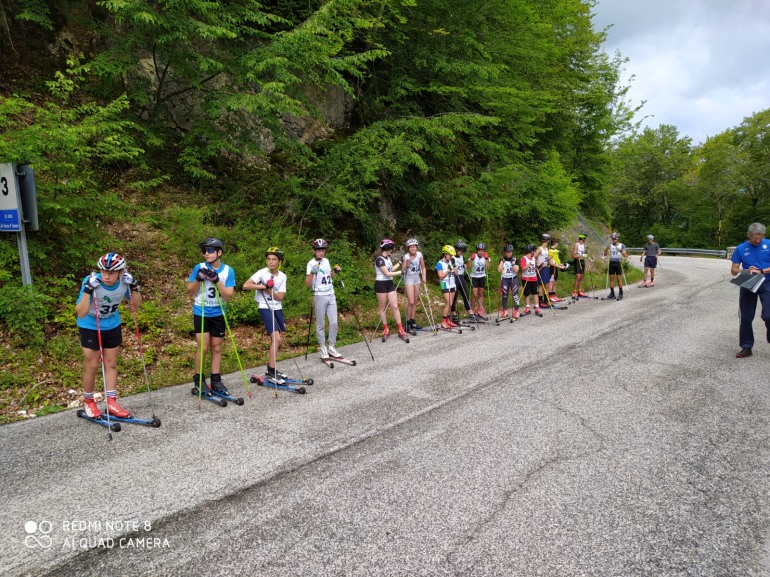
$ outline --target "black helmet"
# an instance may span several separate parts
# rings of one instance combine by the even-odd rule
[[[282,251],[276,246],[272,246],[267,249],[265,253],[265,257],[269,256],[270,255],[276,256],[279,260],[279,261],[283,261],[284,259],[284,255]]]
[[[482,242],[481,242],[476,245],[476,249],[479,250],[487,250],[488,246],[486,243]]]
[[[209,248],[213,248],[224,252],[224,246],[223,242],[219,239],[214,237],[207,237],[201,244],[201,249]]]
[[[512,245],[508,244],[504,246],[504,252],[512,252],[514,249]]]
[[[540,242],[550,241],[551,239],[551,235],[547,233],[543,233],[545,234],[541,234],[540,240],[542,241]]]
[[[456,250],[461,250],[466,251],[468,247],[467,243],[460,239],[454,245]]]
[[[531,243],[526,245],[524,252],[527,253],[533,252],[537,247],[533,244],[532,245]]]
[[[319,239],[315,239],[312,243],[312,247],[314,250],[323,249],[327,249],[329,245],[327,241],[321,238],[317,238]]]

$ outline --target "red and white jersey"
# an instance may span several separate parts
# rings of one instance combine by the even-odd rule
[[[536,283],[538,279],[537,274],[537,259],[534,257],[529,257],[525,255],[521,258],[520,262],[520,266],[522,279],[527,281]]]

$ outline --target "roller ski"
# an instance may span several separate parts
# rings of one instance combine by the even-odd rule
[[[290,392],[303,395],[306,393],[306,389],[302,386],[298,387],[283,383],[283,379],[276,377],[253,375],[250,379],[250,382],[264,387]]]
[[[135,417],[128,411],[119,406],[116,399],[112,398],[108,398],[107,403],[107,410],[109,413],[109,421],[117,421],[121,423],[126,423],[155,428],[160,427],[161,423],[159,419],[153,415],[153,417],[149,419]]]
[[[333,346],[329,346],[328,351],[328,355],[331,361],[336,362],[352,366],[356,366],[356,361],[346,358],[336,350]]]
[[[121,432],[121,426],[119,422],[115,422],[114,418],[111,417],[109,423],[107,420],[105,415],[101,415],[101,413],[99,417],[93,417],[88,415],[84,409],[78,409],[76,413],[77,417],[82,418],[86,420],[100,425],[108,429],[113,432]]]

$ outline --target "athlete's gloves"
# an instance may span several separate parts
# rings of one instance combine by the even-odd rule
[[[271,289],[273,289],[275,285],[275,282],[273,278],[270,278],[265,284],[266,288]]]
[[[121,277],[122,282],[128,286],[130,290],[135,290],[139,283],[130,273],[126,272]]]
[[[212,269],[205,268],[207,269],[202,269],[208,280],[214,284],[218,284],[220,279],[218,273]]]
[[[204,282],[208,279],[208,275],[205,268],[199,268],[199,269],[196,276],[196,280],[199,282]]]
[[[486,259],[489,259],[489,255],[488,252],[485,251],[482,256]]]
[[[320,268],[316,265],[311,269],[311,274],[317,274],[320,272]]]
[[[85,281],[84,285],[83,292],[90,295],[93,294],[93,291],[100,286],[101,282],[96,273],[92,272],[88,279]]]

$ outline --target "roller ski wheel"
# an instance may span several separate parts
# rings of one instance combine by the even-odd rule
[[[343,357],[331,357],[330,361],[331,360],[335,362],[338,362],[352,366],[356,366],[357,363],[356,360],[347,359]]]
[[[306,394],[306,390],[303,386],[297,387],[285,384],[276,383],[257,375],[253,375],[250,379],[251,382],[263,387],[290,392],[302,395]],[[312,384],[312,379],[308,381]]]
[[[398,335],[406,344],[410,343],[410,340],[408,336],[405,335],[407,334],[401,335],[400,334]]]
[[[320,360],[327,366],[331,369],[334,369],[334,363],[332,358],[321,358]]]
[[[81,418],[109,429],[112,432],[121,432],[121,426],[119,422],[115,422],[112,417],[109,422],[104,418],[96,418],[90,417],[86,415],[85,410],[79,409],[76,413],[77,417]]]

